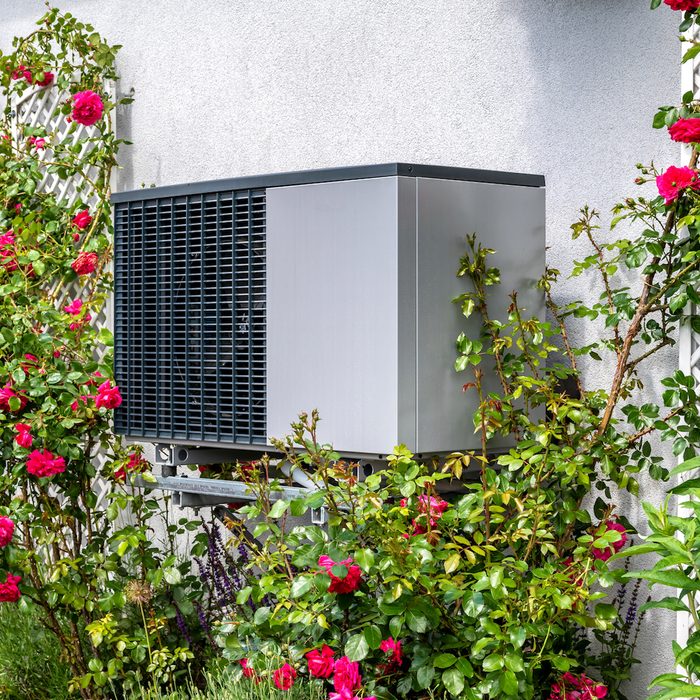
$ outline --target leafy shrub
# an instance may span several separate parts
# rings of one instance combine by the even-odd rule
[[[466,484],[466,494],[444,501],[436,486],[447,477],[415,461],[406,448],[398,448],[388,460],[388,469],[359,481],[356,469],[328,447],[316,443],[316,415],[302,416],[291,438],[277,445],[296,468],[304,469],[320,489],[302,500],[272,502],[268,480],[253,476],[250,485],[258,501],[242,511],[250,518],[260,519],[254,534],[265,542],[251,548],[249,584],[237,595],[238,609],[220,632],[229,659],[245,660],[242,672],[289,663],[302,674],[321,675],[337,685],[339,658],[354,667],[356,695],[423,697],[428,691],[467,698],[539,698],[564,672],[582,673],[580,650],[570,638],[574,630],[591,626],[610,628],[618,613],[593,586],[607,570],[604,559],[618,547],[623,536],[617,529],[588,523],[577,532],[558,531],[558,516],[534,490],[546,491],[530,472],[515,478],[510,470],[497,471],[484,463],[481,482]],[[329,511],[329,530],[313,525],[286,526],[287,520],[322,506]],[[325,644],[330,663],[317,659]],[[530,444],[533,456],[541,454],[540,445]]]

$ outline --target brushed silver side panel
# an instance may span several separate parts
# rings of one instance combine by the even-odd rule
[[[498,251],[491,258],[493,266],[500,268],[502,283],[492,292],[490,305],[492,318],[505,318],[510,291],[518,290],[520,305],[525,306],[529,315],[544,317],[544,299],[534,285],[545,269],[545,217],[544,188],[527,187],[417,178],[417,265],[417,452],[426,453],[478,448],[480,444],[479,436],[473,432],[472,416],[477,404],[475,392],[462,392],[462,384],[474,380],[470,369],[458,374],[454,369],[456,354],[454,340],[462,330],[471,338],[479,338],[480,320],[476,314],[467,322],[452,299],[470,288],[469,282],[456,277],[459,259],[465,250],[465,235],[475,232],[483,245]],[[491,365],[483,364],[486,390],[496,390],[498,384]],[[504,447],[506,443],[495,441],[489,446],[493,449]]]
[[[397,441],[398,324],[397,319],[397,177],[391,177],[274,188],[267,190],[268,324],[268,436],[284,436],[300,411],[319,410],[321,418],[319,437],[341,451],[371,454],[387,454]]]
[[[417,273],[416,202],[416,177],[398,177],[398,184],[398,349],[398,442],[404,444],[414,452],[416,448],[416,300],[417,288],[416,277]]]

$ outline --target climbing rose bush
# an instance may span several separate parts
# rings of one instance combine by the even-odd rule
[[[50,8],[30,36],[14,40],[12,52],[0,55],[0,82],[5,106],[0,123],[0,454],[0,605],[14,605],[23,600],[36,607],[44,625],[52,633],[73,676],[70,692],[87,700],[121,696],[142,684],[168,685],[185,672],[199,679],[201,667],[193,652],[204,644],[194,605],[201,589],[186,563],[178,562],[168,541],[162,551],[152,535],[150,520],[158,518],[163,506],[130,485],[137,475],[147,479],[150,466],[138,451],[125,449],[111,430],[113,412],[122,404],[121,391],[113,375],[112,334],[90,324],[103,310],[113,285],[109,268],[112,251],[110,180],[123,141],[114,137],[112,110],[129,99],[116,101],[103,89],[107,81],[117,80],[114,63],[118,48],[107,44],[92,27]],[[65,129],[21,119],[13,110],[14,102],[28,91],[51,91],[49,102],[57,105],[52,123]],[[50,192],[42,184],[50,174],[61,186]],[[170,525],[165,540],[185,531],[183,525]],[[58,191],[75,195],[59,199]]]

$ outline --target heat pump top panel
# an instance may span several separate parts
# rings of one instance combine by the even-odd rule
[[[298,172],[115,193],[115,374],[125,400],[114,416],[118,433],[145,441],[260,449],[273,436],[283,436],[300,411],[318,408],[322,419],[320,438],[345,454],[379,456],[402,442],[417,453],[441,453],[479,446],[471,425],[474,396],[462,391],[464,376],[454,372],[454,339],[462,330],[478,338],[479,319],[466,320],[451,300],[469,287],[455,274],[467,235],[475,231],[485,246],[497,250],[493,264],[501,269],[502,283],[491,299],[498,314],[508,307],[508,294],[514,289],[530,315],[543,315],[543,299],[534,284],[544,271],[544,177],[469,169],[395,164]]]

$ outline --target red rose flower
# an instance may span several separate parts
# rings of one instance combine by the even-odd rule
[[[85,126],[90,126],[96,123],[103,115],[104,107],[101,97],[93,91],[89,90],[77,93],[72,96],[73,106],[71,116],[72,120],[77,122]]]
[[[685,143],[695,143],[700,142],[700,118],[682,118],[670,126],[668,130],[672,140]]]
[[[362,684],[362,679],[359,670],[359,664],[356,662],[351,662],[347,656],[342,656],[335,664],[334,669],[333,684],[336,691],[341,694],[348,693],[360,688]]]
[[[27,462],[27,472],[39,478],[46,478],[61,473],[65,470],[65,461],[63,457],[55,456],[49,451],[44,449],[43,451],[35,450],[29,454]]]
[[[15,525],[13,521],[6,517],[0,517],[0,548],[6,547],[11,543],[15,529]]]
[[[92,316],[88,313],[81,319],[75,322],[69,324],[69,330],[76,331],[80,329],[87,324],[92,320]]]
[[[112,387],[109,379],[98,387],[95,399],[95,404],[97,408],[104,407],[108,409],[113,409],[119,407],[123,401],[118,387],[116,386]]]
[[[18,602],[21,596],[21,592],[19,590],[18,585],[22,577],[10,575],[8,572],[5,583],[0,583],[0,602]]]
[[[700,0],[664,0],[665,4],[666,4],[673,10],[687,11],[699,9],[700,7]]]
[[[44,78],[40,81],[34,81],[34,84],[41,87],[45,87],[49,85],[54,79],[54,74],[49,71],[44,71]],[[32,82],[31,80],[28,82]]]
[[[150,463],[135,452],[129,455],[129,460],[126,465],[118,468],[114,473],[114,477],[117,482],[125,482],[127,473],[142,473],[150,469]]]
[[[607,697],[607,687],[594,681],[584,674],[577,676],[569,672],[565,672],[560,679],[551,685],[549,700],[594,700]]]
[[[255,672],[254,669],[250,668],[248,664],[249,663],[247,658],[244,658],[238,661],[242,669],[243,676],[247,678],[251,678],[255,676]]]
[[[334,650],[325,644],[321,650],[313,650],[306,654],[310,676],[327,679],[332,675],[334,667]]]
[[[286,662],[282,667],[274,671],[273,678],[275,686],[279,689],[285,691],[289,690],[294,684],[297,674],[296,670]]]
[[[659,194],[664,198],[666,206],[676,200],[680,193],[687,188],[691,188],[696,190],[700,188],[700,182],[697,172],[691,168],[686,166],[682,167],[670,166],[667,170],[656,178]]]
[[[612,520],[605,521],[606,531],[614,530],[621,533],[621,538],[611,544],[611,546],[615,553],[619,552],[625,544],[627,540],[626,529],[622,524]],[[595,558],[606,562],[611,557],[613,552],[610,551],[610,547],[606,547],[605,549],[599,549],[593,546],[592,553]]]
[[[382,641],[380,645],[381,650],[391,655],[390,662],[399,666],[400,666],[402,662],[401,641],[397,641],[390,637],[387,639]]]
[[[54,78],[54,74],[49,71],[43,71],[44,75],[43,79],[40,81],[34,81],[31,70],[23,65],[19,65],[16,69],[12,71],[11,76],[12,80],[17,80],[23,78],[30,84],[34,84],[41,87],[45,87],[51,83]]]
[[[33,438],[30,432],[31,428],[30,424],[18,423],[14,427],[18,434],[15,437],[15,441],[20,447],[27,448],[31,447],[33,442]]]
[[[79,410],[80,405],[81,401],[86,406],[88,402],[88,399],[93,397],[86,395],[81,395],[75,400],[71,403],[71,410],[75,412]]]
[[[325,569],[331,579],[331,583],[328,589],[329,592],[345,594],[354,592],[360,585],[362,577],[362,573],[359,566],[352,564],[353,559],[349,558],[343,561],[337,563],[332,560],[326,555],[319,556],[318,564]],[[347,571],[345,577],[341,579],[332,572],[332,568],[338,565],[346,567]]]
[[[20,364],[21,367],[25,374],[29,374],[32,370],[37,370],[39,361],[37,357],[30,353],[25,353],[24,356],[25,361]],[[39,368],[39,373],[41,374],[45,373],[45,370]]]
[[[71,264],[72,268],[78,276],[89,274],[95,271],[98,259],[97,253],[93,252],[81,252]]]
[[[23,65],[19,65],[11,74],[12,80],[17,80],[23,78],[30,83],[32,82],[32,75],[30,70]]]
[[[8,382],[0,391],[0,410],[9,412],[13,410],[10,406],[9,402],[11,398],[18,398],[20,401],[20,406],[18,410],[22,410],[26,405],[27,401],[26,397],[14,391]]]
[[[73,225],[77,227],[79,230],[83,230],[89,226],[93,219],[88,210],[87,209],[79,212],[72,220]]]

